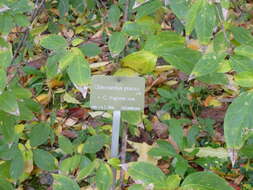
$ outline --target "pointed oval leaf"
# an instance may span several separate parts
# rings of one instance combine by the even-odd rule
[[[135,180],[141,180],[145,185],[152,184],[154,185],[156,189],[162,189],[167,187],[166,182],[166,178],[162,171],[158,168],[152,164],[145,162],[134,162],[133,164],[132,162],[128,170],[128,174]]]
[[[253,127],[253,119],[251,116],[252,112],[251,112],[253,105],[253,93],[251,92],[244,92],[234,100],[227,110],[224,121],[224,134],[226,143],[228,148],[239,149],[241,148],[244,143],[245,139],[247,135],[247,130],[252,129]]]
[[[110,52],[113,58],[114,57],[118,55],[124,50],[127,40],[127,36],[122,32],[116,32],[112,33],[112,34],[109,39],[108,45]]]
[[[51,50],[58,50],[66,48],[68,44],[67,43],[67,42],[62,36],[53,34],[52,35],[48,35],[43,37],[40,41],[40,45],[45,48]]]
[[[0,178],[0,189],[3,190],[14,190],[14,186],[13,188],[12,184],[5,180]]]
[[[189,36],[192,32],[195,26],[196,20],[199,14],[199,12],[201,9],[203,2],[203,0],[197,0],[193,2],[193,4],[189,10],[186,17],[186,27],[185,25],[186,35],[188,35]]]
[[[208,74],[215,73],[218,69],[220,65],[218,64],[223,61],[226,55],[225,53],[221,53],[211,52],[212,53],[207,53],[202,56],[202,57],[197,63],[194,67],[194,68],[191,74],[192,76],[197,77],[203,76]]]
[[[95,153],[102,149],[103,145],[104,146],[106,142],[106,136],[104,135],[96,135],[89,137],[84,144],[84,152],[87,153]]]
[[[74,150],[74,148],[70,140],[67,138],[61,135],[58,140],[59,142],[59,146],[64,152],[68,154],[72,154]]]
[[[63,175],[53,174],[54,181],[53,188],[55,190],[80,190],[80,187],[78,185],[75,181],[68,177]]]
[[[31,126],[33,127],[32,128],[30,135],[30,140],[31,146],[36,147],[34,146],[38,146],[46,142],[48,139],[50,133],[50,129],[48,125],[44,123],[40,123],[36,125]]]
[[[121,12],[118,6],[114,4],[110,7],[108,14],[108,21],[113,25],[111,26],[116,27],[119,21],[121,14]]]
[[[0,102],[1,102],[0,106],[0,110],[2,110],[10,114],[18,116],[20,115],[20,113],[17,101],[15,96],[12,92],[7,91],[3,92],[0,96]]]
[[[73,61],[69,66],[67,71],[71,81],[76,85],[79,86],[83,86],[89,84],[90,80],[91,73],[90,68],[88,63],[84,58],[80,56],[76,56],[73,60]]]
[[[111,168],[105,163],[101,162],[99,167],[97,171],[96,172],[96,185],[98,189],[99,190],[109,190],[111,188],[113,181],[113,176]]]
[[[234,78],[236,83],[240,86],[242,87],[246,87],[248,88],[253,87],[253,72],[249,72],[245,71],[246,72],[241,72],[237,74],[236,74]]]
[[[211,4],[207,1],[203,1],[205,2],[203,3],[196,19],[196,25],[195,27],[198,39],[199,39],[200,43],[207,45],[211,39],[214,28],[216,25],[216,11],[215,6],[217,5]]]
[[[33,151],[34,160],[36,165],[40,168],[47,171],[52,171],[56,169],[55,159],[49,152],[39,149],[37,149]]]
[[[198,172],[188,175],[182,184],[181,186],[182,190],[187,190],[191,189],[198,190],[233,190],[233,188],[227,184],[227,182],[222,178],[215,174],[211,172]]]

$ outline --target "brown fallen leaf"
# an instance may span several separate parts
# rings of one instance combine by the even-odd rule
[[[153,129],[155,133],[159,138],[164,139],[168,137],[168,128],[166,124],[160,122],[158,118],[155,115],[152,119],[152,121]]]

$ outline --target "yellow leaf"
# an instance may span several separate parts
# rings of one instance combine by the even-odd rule
[[[15,126],[15,131],[17,134],[21,134],[23,131],[25,126],[22,124],[18,125]]]
[[[204,106],[206,107],[211,106],[215,107],[219,107],[223,104],[214,97],[210,96],[208,96],[204,102]]]
[[[157,59],[157,56],[148,51],[146,51],[142,50],[142,51],[135,52],[131,54],[130,54],[121,60],[121,63],[123,67],[127,67],[132,69],[136,71],[141,74],[146,74],[151,72],[154,71]]]
[[[42,105],[46,105],[50,102],[51,98],[51,95],[49,94],[42,94],[38,96],[37,95],[36,100]]]
[[[64,86],[64,82],[54,79],[49,81],[48,82],[48,87],[53,88],[55,88]]]

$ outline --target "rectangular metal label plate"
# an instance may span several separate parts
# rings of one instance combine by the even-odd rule
[[[90,104],[91,108],[95,110],[120,110],[142,111],[144,108],[144,103],[145,83],[145,79],[140,77],[132,77],[110,76],[103,76],[97,75],[99,76],[93,76],[92,79],[91,91]]]

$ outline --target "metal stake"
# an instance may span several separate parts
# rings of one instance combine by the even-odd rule
[[[111,158],[118,158],[119,154],[119,139],[120,125],[121,115],[121,111],[113,111],[113,121],[112,126],[113,124],[112,129],[112,135],[111,152]]]
[[[112,129],[112,133],[111,150],[111,158],[118,158],[119,156],[119,134],[120,130],[121,112],[119,111],[113,111],[113,116]],[[111,190],[115,190],[116,186],[116,177],[117,171],[114,167],[112,170],[113,174],[113,183],[111,189]]]

